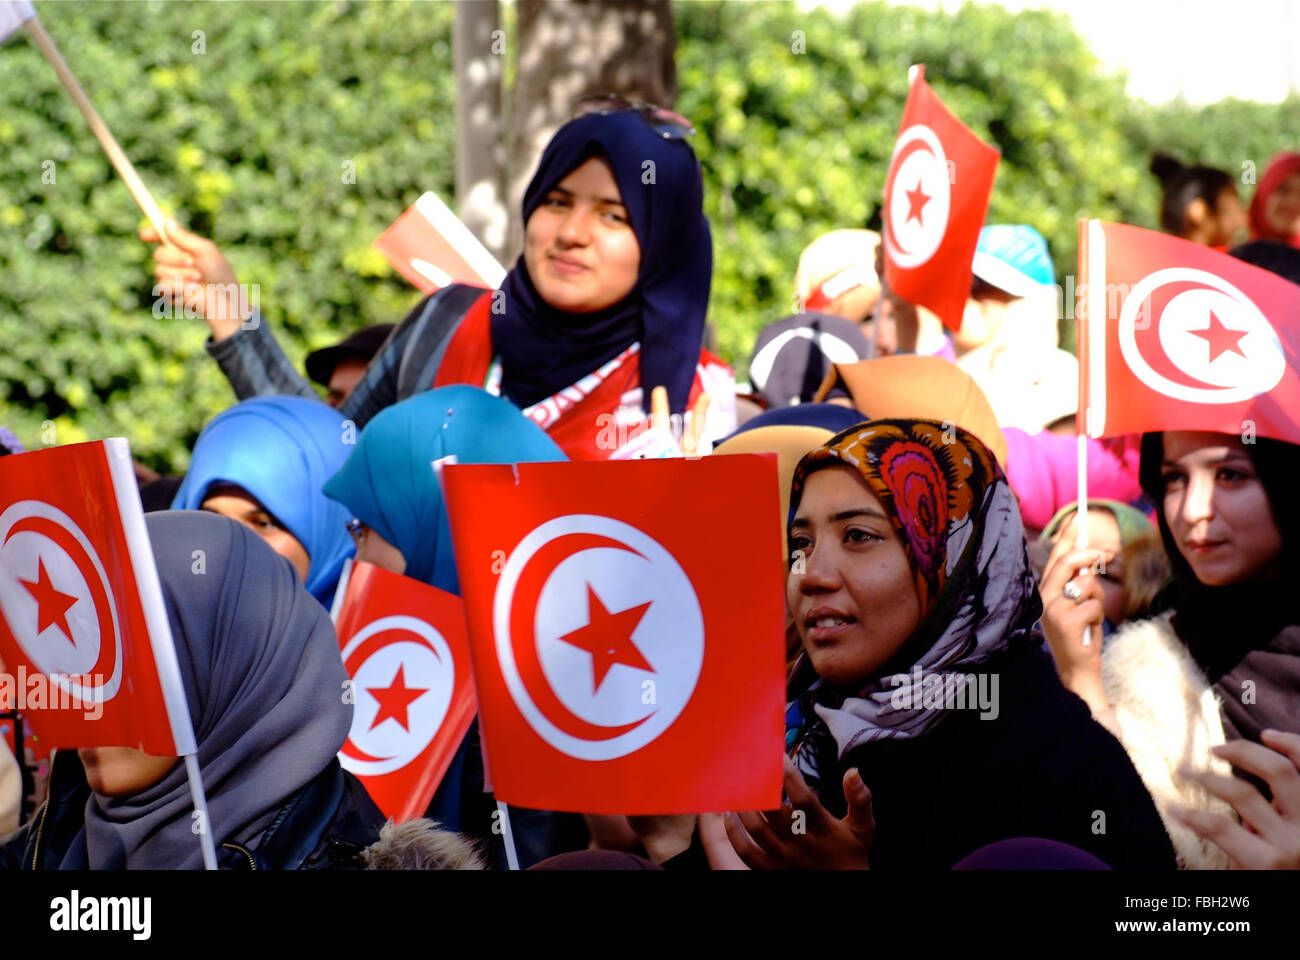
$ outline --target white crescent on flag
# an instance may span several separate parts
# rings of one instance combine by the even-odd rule
[[[917,267],[929,261],[942,243],[948,225],[951,197],[949,165],[941,142],[932,130],[924,124],[914,124],[899,135],[891,160],[890,179],[886,188],[886,217],[884,239],[895,262],[904,269]]]
[[[1176,400],[1213,404],[1237,403],[1267,393],[1279,384],[1287,369],[1286,358],[1277,333],[1257,305],[1233,284],[1207,271],[1190,268],[1168,268],[1149,274],[1130,291],[1119,316],[1118,331],[1122,356],[1135,375],[1149,387]],[[1161,353],[1173,368],[1160,373]]]
[[[355,634],[341,653],[356,690],[354,717],[349,737],[339,755],[344,768],[359,776],[378,776],[402,769],[422,754],[439,731],[451,705],[455,682],[454,657],[445,639],[431,625],[413,616],[395,615],[377,619]],[[367,641],[380,634],[394,631],[407,634],[407,638],[368,651]]]
[[[122,637],[108,575],[90,540],[71,518],[47,502],[28,500],[13,504],[0,515],[0,607],[17,643],[36,668],[51,677],[53,682],[85,703],[111,700],[122,682],[123,664]]]
[[[9,36],[18,31],[27,20],[35,18],[36,14],[33,5],[25,0],[0,0],[0,43],[4,42]]]
[[[505,562],[493,603],[497,655],[507,687],[519,710],[538,735],[559,751],[584,760],[609,760],[639,750],[670,728],[692,697],[703,663],[705,638],[702,611],[691,580],[668,551],[640,530],[606,516],[572,514],[547,521],[527,534]],[[521,669],[521,659],[535,657],[542,677],[530,691],[531,670]],[[536,610],[523,631],[517,610]],[[534,587],[522,589],[525,577],[540,581]]]

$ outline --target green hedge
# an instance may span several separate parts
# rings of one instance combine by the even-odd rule
[[[1060,276],[1073,272],[1079,216],[1098,216],[1154,227],[1158,194],[1145,165],[1153,145],[1238,172],[1247,159],[1261,166],[1300,126],[1300,100],[1280,106],[1224,104],[1203,110],[1135,104],[1124,96],[1122,78],[1105,75],[1063,15],[968,5],[953,13],[865,3],[842,16],[783,3],[677,3],[679,109],[695,121],[717,251],[711,315],[724,356],[743,370],[756,330],[788,311],[796,256],[811,238],[832,227],[878,225],[878,198],[905,97],[907,65],[924,61],[931,84],[964,122],[1003,149],[989,220],[1032,223],[1047,236]],[[38,13],[162,205],[225,248],[242,281],[259,283],[262,309],[294,359],[364,324],[398,320],[419,296],[369,245],[375,236],[426,188],[450,197],[454,180],[454,85],[450,47],[451,5],[443,3],[195,3],[173,2],[44,3]],[[207,330],[199,320],[153,318],[149,248],[134,238],[142,217],[34,45],[16,36],[0,50],[0,376],[0,419],[34,447],[51,419],[57,442],[126,434],[142,460],[161,469],[182,469],[198,429],[232,397],[202,345]],[[54,161],[55,184],[42,183],[45,161]],[[355,183],[344,183],[344,162],[355,164]],[[194,52],[196,30],[204,31],[205,53]]]
[[[79,3],[38,4],[38,13],[103,117],[163,207],[222,246],[243,282],[258,283],[262,309],[294,360],[361,325],[399,320],[419,296],[369,244],[403,209],[429,188],[449,197],[454,187],[454,82],[450,44],[451,6],[438,3]],[[42,442],[41,422],[53,419],[57,443],[125,434],[141,460],[160,468],[184,468],[189,447],[208,418],[233,401],[230,389],[202,347],[207,327],[198,319],[154,319],[150,248],[134,236],[144,219],[35,45],[19,35],[0,48],[0,269],[0,418],[30,446]],[[41,182],[45,160],[54,160],[55,184]],[[353,164],[355,183],[345,183],[345,162]],[[203,31],[204,52],[196,53],[195,31]]]

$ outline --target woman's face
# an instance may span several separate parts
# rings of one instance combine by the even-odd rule
[[[809,475],[791,530],[790,545],[795,561],[787,578],[787,604],[803,646],[819,676],[836,685],[854,686],[868,679],[901,648],[922,620],[907,553],[878,501],[859,474],[850,467],[828,467]]]
[[[301,578],[305,583],[310,567],[310,559],[305,547],[272,515],[255,499],[240,487],[229,485],[212,486],[202,504],[202,509],[229,517],[247,526],[260,536],[279,554],[289,559],[297,570]]]
[[[546,195],[527,221],[524,253],[526,266],[536,290],[552,307],[572,313],[590,313],[614,305],[626,297],[636,285],[642,255],[610,166],[602,159],[593,156],[566,176]]]
[[[404,574],[406,567],[406,561],[403,553],[372,528],[363,524],[358,533],[354,534],[354,542],[356,547],[355,556],[356,561],[369,563],[400,575]]]
[[[1162,478],[1164,487],[1163,514],[1179,549],[1200,582],[1208,586],[1224,586],[1271,575],[1282,546],[1282,538],[1274,520],[1267,493],[1240,438],[1234,435],[1187,431],[1168,431],[1163,434]]]
[[[99,795],[113,797],[134,795],[143,791],[161,781],[178,762],[178,757],[160,757],[148,755],[137,749],[124,747],[101,747],[97,748],[81,748],[77,751],[85,769],[87,781],[92,790]]]
[[[1231,246],[1244,237],[1248,228],[1247,215],[1240,202],[1235,186],[1229,185],[1221,191],[1216,204],[1214,229],[1215,235],[1212,239],[1211,246]]]
[[[1284,179],[1265,201],[1263,207],[1263,216],[1267,223],[1278,233],[1288,237],[1300,235],[1300,172],[1296,172]]]

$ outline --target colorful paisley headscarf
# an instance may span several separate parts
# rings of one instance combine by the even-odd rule
[[[909,559],[922,616],[921,623],[899,652],[857,690],[837,689],[816,677],[803,653],[792,671],[786,742],[805,774],[816,779],[816,757],[828,754],[832,737],[838,759],[863,742],[921,736],[944,718],[946,710],[898,709],[892,702],[921,703],[915,670],[919,666],[921,683],[930,675],[964,674],[996,654],[1014,646],[1036,643],[1031,631],[1041,612],[1017,501],[991,451],[972,434],[945,421],[892,419],[871,421],[845,430],[800,460],[792,482],[790,518],[794,517],[809,474],[831,466],[844,465],[857,469],[890,518]]]

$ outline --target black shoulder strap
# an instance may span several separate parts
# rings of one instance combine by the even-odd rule
[[[402,325],[412,324],[398,368],[397,397],[399,401],[431,387],[454,332],[470,308],[486,291],[482,288],[464,284],[454,284],[430,295],[404,320]],[[401,327],[391,335],[396,340]]]

